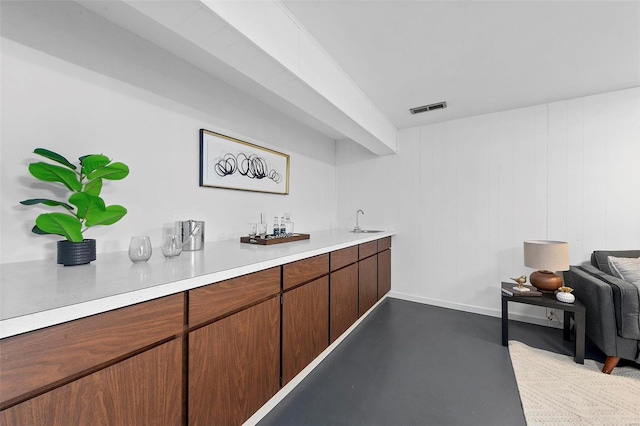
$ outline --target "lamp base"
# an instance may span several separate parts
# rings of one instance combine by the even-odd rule
[[[530,276],[530,283],[537,289],[541,292],[546,293],[552,293],[563,285],[563,279],[556,274],[550,271],[543,271],[545,270],[533,272]]]

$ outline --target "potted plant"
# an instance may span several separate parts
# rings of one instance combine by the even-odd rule
[[[113,162],[103,154],[86,155],[79,158],[79,167],[71,163],[63,156],[47,149],[37,148],[34,153],[58,164],[43,162],[29,163],[29,172],[38,180],[62,184],[71,192],[66,202],[42,198],[29,199],[19,202],[24,205],[42,204],[60,209],[64,211],[41,214],[36,218],[32,232],[42,235],[53,234],[67,238],[57,242],[57,263],[67,266],[86,264],[96,259],[96,247],[94,239],[85,239],[83,234],[88,228],[99,225],[111,225],[120,220],[128,212],[124,207],[117,205],[107,206],[100,196],[104,180],[121,180],[129,174],[129,167],[120,162]]]

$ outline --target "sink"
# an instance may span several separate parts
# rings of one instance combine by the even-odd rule
[[[349,232],[356,233],[376,233],[383,232],[385,231],[379,230],[367,230],[361,229],[359,230],[352,230]]]

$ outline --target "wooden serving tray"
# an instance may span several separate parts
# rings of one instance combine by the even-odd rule
[[[296,241],[309,239],[311,234],[297,234],[297,233],[287,237],[277,238],[261,238],[257,236],[253,239],[248,236],[244,236],[240,238],[240,243],[245,243],[261,245],[270,245],[283,243]]]

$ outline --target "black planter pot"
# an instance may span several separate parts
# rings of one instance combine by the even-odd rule
[[[71,266],[87,264],[96,259],[96,243],[95,239],[85,239],[81,242],[71,242],[66,240],[58,241],[57,244],[57,263],[66,266]]]

